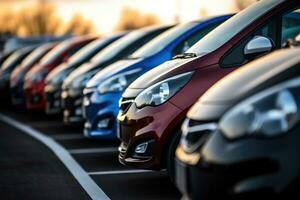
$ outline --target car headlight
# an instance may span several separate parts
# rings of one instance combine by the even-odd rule
[[[146,106],[155,106],[163,104],[165,102],[177,93],[191,78],[193,74],[193,72],[187,72],[189,73],[184,73],[167,79],[157,83],[151,86],[143,91],[136,97],[135,101],[136,105],[140,108]]]
[[[225,114],[223,118],[220,120],[219,127],[226,137],[230,139],[234,139],[247,136],[273,137],[284,134],[295,126],[295,125],[299,120],[300,84],[300,78],[297,78],[272,87],[261,92],[249,98],[236,106]]]
[[[122,91],[131,83],[140,76],[142,69],[140,68],[132,70],[131,70],[114,76],[106,80],[98,86],[98,91],[101,95],[102,94],[110,92],[117,92]]]

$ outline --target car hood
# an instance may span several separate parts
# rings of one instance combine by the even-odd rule
[[[83,64],[70,73],[68,77],[64,80],[63,87],[63,88],[67,88],[71,87],[73,81],[74,81],[79,77],[84,74],[97,69],[98,67],[98,65],[96,63],[92,62],[88,62]]]
[[[51,82],[51,80],[56,79],[54,78],[60,75],[60,74],[66,72],[64,71],[68,68],[68,64],[65,62],[66,63],[62,63],[51,71],[47,76],[46,79],[46,83],[47,83]]]
[[[127,70],[132,66],[142,61],[144,59],[125,59],[116,62],[103,69],[100,71],[88,82],[86,87],[89,88],[97,87],[100,83],[110,77],[120,73]]]
[[[296,49],[280,50],[250,63],[235,71],[218,82],[203,95],[188,113],[188,117],[195,120],[204,121],[213,119],[217,119],[228,109],[242,100],[258,92],[299,74],[299,70],[296,64],[300,63],[300,48]]]
[[[168,77],[172,76],[172,71],[183,66],[185,64],[195,59],[196,58],[191,58],[187,59],[176,59],[164,62],[164,63],[147,72],[142,76],[133,82],[129,87],[131,89],[144,89],[154,84],[155,83],[160,81]]]

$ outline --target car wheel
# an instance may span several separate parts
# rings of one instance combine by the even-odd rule
[[[175,155],[176,149],[179,143],[181,135],[181,131],[177,130],[170,141],[169,144],[166,155],[166,167],[168,175],[172,182],[175,183]]]

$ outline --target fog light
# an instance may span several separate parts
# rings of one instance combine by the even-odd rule
[[[81,106],[79,109],[78,107],[75,111],[75,115],[82,115],[82,111]]]
[[[108,128],[110,121],[110,119],[108,118],[104,119],[103,119],[99,121],[97,126],[99,129],[103,129]]]
[[[82,104],[82,99],[80,98],[78,99],[74,102],[75,107],[76,106],[81,106]]]
[[[60,102],[61,101],[58,100],[54,101],[54,107],[60,107]]]
[[[148,142],[143,142],[145,143],[142,143],[138,145],[137,146],[135,149],[135,153],[140,154],[144,154],[146,151],[148,146]]]

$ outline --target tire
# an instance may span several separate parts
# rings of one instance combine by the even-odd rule
[[[167,149],[165,161],[166,165],[167,173],[172,182],[175,184],[175,155],[176,149],[179,143],[181,136],[181,132],[182,131],[178,130],[173,132],[175,133],[172,137],[169,143],[168,149]]]

